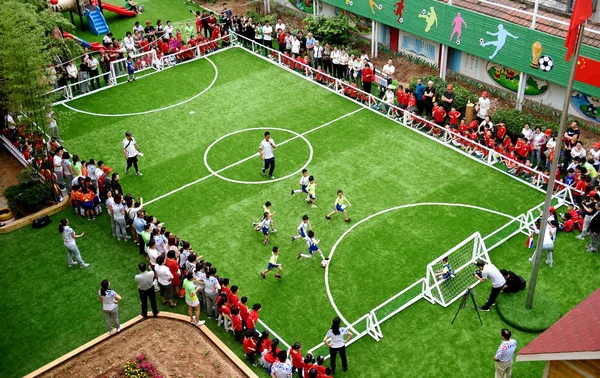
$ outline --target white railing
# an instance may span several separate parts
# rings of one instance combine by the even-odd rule
[[[13,156],[17,159],[20,164],[26,167],[30,164],[29,163],[25,158],[23,154],[9,141],[5,136],[0,134],[0,141]]]

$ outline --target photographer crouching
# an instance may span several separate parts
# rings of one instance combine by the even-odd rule
[[[511,271],[507,271],[506,269],[501,269],[500,271],[504,278],[506,282],[502,290],[503,293],[516,293],[526,288],[526,280],[522,277]]]
[[[495,304],[496,299],[505,285],[506,281],[502,274],[494,265],[490,263],[486,263],[482,260],[477,260],[476,264],[478,269],[474,274],[475,278],[484,283],[488,278],[491,282],[492,286],[491,292],[487,301],[483,306],[479,307],[479,310],[482,311],[489,312],[491,306]]]

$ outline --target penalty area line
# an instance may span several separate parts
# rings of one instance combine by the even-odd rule
[[[258,152],[247,157],[218,170],[194,181],[193,181],[173,190],[157,197],[145,203],[145,205],[149,205],[187,188],[203,181],[224,171],[241,164],[255,157],[259,156]],[[345,118],[353,115],[365,109],[366,108],[360,108],[355,110],[307,131],[298,135],[292,137],[280,143],[279,142],[279,146],[284,145],[302,136],[304,136],[336,122]]]

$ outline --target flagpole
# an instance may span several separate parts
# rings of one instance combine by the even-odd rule
[[[569,108],[570,104],[571,94],[573,90],[574,78],[577,67],[577,62],[579,57],[581,45],[586,22],[579,26],[574,58],[572,61],[569,79],[568,83],[559,126],[558,135],[556,139],[555,154],[552,162],[550,175],[546,191],[546,197],[540,227],[539,235],[536,246],[535,252],[526,305],[527,310],[532,308],[540,262],[541,260],[542,248],[546,231],[548,225],[549,209],[551,205],[556,174],[558,166],[559,156],[556,151],[561,151],[562,145],[562,136],[565,131],[565,125],[567,121]]]

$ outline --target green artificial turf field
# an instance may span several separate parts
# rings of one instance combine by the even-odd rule
[[[302,342],[306,351],[319,343],[336,314],[326,294],[324,272],[317,258],[296,260],[297,253],[307,250],[303,241],[290,241],[303,214],[308,214],[325,255],[350,226],[338,214],[326,221],[338,189],[342,189],[354,206],[348,209],[353,223],[391,207],[420,203],[439,203],[391,211],[360,224],[339,243],[329,268],[330,291],[341,313],[351,322],[425,275],[426,265],[477,230],[484,236],[507,222],[507,218],[483,210],[443,205],[462,203],[517,216],[543,200],[541,193],[330,92],[237,48],[210,56],[218,71],[206,60],[193,62],[70,102],[67,106],[87,112],[111,114],[146,112],[172,105],[171,109],[135,116],[99,117],[56,106],[60,131],[67,149],[83,158],[101,160],[122,174],[122,187],[149,202],[145,208],[217,267],[219,276],[228,277],[252,303],[262,303],[261,318],[288,343]],[[113,240],[106,215],[91,223],[67,210],[53,217],[54,223],[42,230],[23,229],[0,237],[7,255],[0,280],[7,296],[3,310],[6,331],[0,336],[0,353],[5,356],[0,375],[17,376],[29,372],[105,332],[103,316],[96,295],[101,279],[110,279],[113,288],[124,297],[120,313],[122,323],[140,312],[134,276],[140,258],[135,245]],[[349,347],[349,377],[422,376],[491,376],[501,328],[506,327],[494,310],[482,314],[484,325],[480,326],[473,311],[463,310],[454,325],[450,325],[458,304],[445,308],[421,300],[382,325],[384,339],[378,343],[367,337]],[[541,267],[538,289],[553,297],[564,314],[599,286],[597,257],[585,252],[573,235],[562,235],[557,240],[554,268]],[[272,246],[263,245],[261,235],[252,230],[251,223],[260,219],[262,206],[266,200],[273,202],[275,226],[280,231],[271,236],[272,245],[279,246],[284,279],[261,279],[258,273],[266,267]],[[529,251],[524,247],[525,237],[517,236],[489,254],[494,263],[529,278]],[[78,243],[84,259],[93,265],[90,269],[67,268],[61,239],[56,232],[59,217],[69,216],[76,231],[88,233]],[[270,130],[278,145],[275,183],[260,175],[260,158],[254,157],[264,129]],[[131,130],[145,155],[139,163],[144,176],[124,175],[124,161],[120,144],[126,130]],[[318,184],[318,209],[306,205],[303,195],[290,196],[290,189],[298,188],[299,169],[309,161],[308,168]],[[516,363],[514,370],[517,376],[541,376],[543,363]],[[204,157],[212,169],[227,179],[263,184],[244,184],[227,181],[211,174],[204,164]],[[522,347],[537,335],[515,332],[515,337]],[[489,284],[477,286],[478,300],[482,305],[489,291]],[[218,334],[231,346],[233,338],[218,330]],[[233,350],[241,356],[241,348],[233,345]],[[215,320],[207,322],[216,331]],[[183,103],[204,90],[201,96]],[[179,312],[187,311],[182,301]]]

